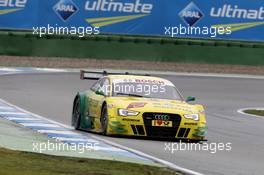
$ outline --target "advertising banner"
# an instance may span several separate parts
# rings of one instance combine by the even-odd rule
[[[63,30],[83,27],[91,32],[96,34],[100,32],[102,33],[155,36],[198,38],[227,39],[237,40],[260,41],[264,41],[264,6],[262,1],[240,0],[228,0],[224,1],[206,0],[173,0],[84,0],[50,0],[46,1],[42,0],[0,0],[0,29],[25,29],[34,30],[44,27],[54,30]]]

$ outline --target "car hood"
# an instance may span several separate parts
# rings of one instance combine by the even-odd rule
[[[195,105],[189,104],[184,101],[171,100],[165,99],[148,98],[128,97],[111,97],[109,100],[108,105],[109,103],[114,105],[114,107],[119,108],[127,109],[142,112],[150,112],[169,113],[186,114],[197,113],[204,108],[200,105]]]

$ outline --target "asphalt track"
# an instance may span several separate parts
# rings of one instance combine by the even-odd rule
[[[115,138],[102,136],[95,134],[94,135],[143,152],[178,165],[204,174],[217,175],[223,174],[228,175],[230,174],[235,175],[263,174],[264,150],[264,118],[257,118],[243,115],[236,112],[239,108],[263,106],[264,100],[264,80],[232,78],[179,76],[165,76],[170,80],[175,83],[184,96],[192,95],[197,97],[197,102],[206,105],[207,119],[209,127],[208,136],[208,143],[226,143],[230,142],[232,147],[232,151],[218,151],[214,154],[209,151],[176,151],[173,153],[164,150],[166,141],[154,140],[147,140],[124,138]],[[9,75],[0,76],[0,98],[1,98],[32,112],[65,124],[70,125],[71,118],[72,102],[77,91],[82,91],[88,89],[94,81],[80,81],[78,73],[45,73],[47,74]]]

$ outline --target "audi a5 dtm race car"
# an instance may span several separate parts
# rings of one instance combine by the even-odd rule
[[[203,106],[198,104],[189,104],[190,101],[194,101],[195,97],[189,97],[185,100],[172,82],[162,78],[154,77],[147,75],[138,75],[126,73],[117,73],[97,72],[81,71],[81,80],[97,80],[90,89],[84,92],[79,92],[76,96],[73,103],[72,121],[72,125],[77,129],[101,133],[105,135],[117,135],[136,136],[160,138],[173,138],[192,141],[200,141],[204,140],[207,132],[207,128],[205,112]]]

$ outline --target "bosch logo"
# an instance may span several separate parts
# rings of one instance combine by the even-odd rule
[[[167,115],[159,114],[155,114],[157,115],[154,115],[155,120],[168,120],[171,118]]]
[[[179,14],[179,15],[182,19],[187,25],[192,26],[195,24],[204,16],[202,12],[195,3],[192,2],[186,6]]]
[[[77,6],[74,4],[72,0],[60,0],[53,8],[53,9],[62,20],[65,21],[67,20],[79,10]]]

